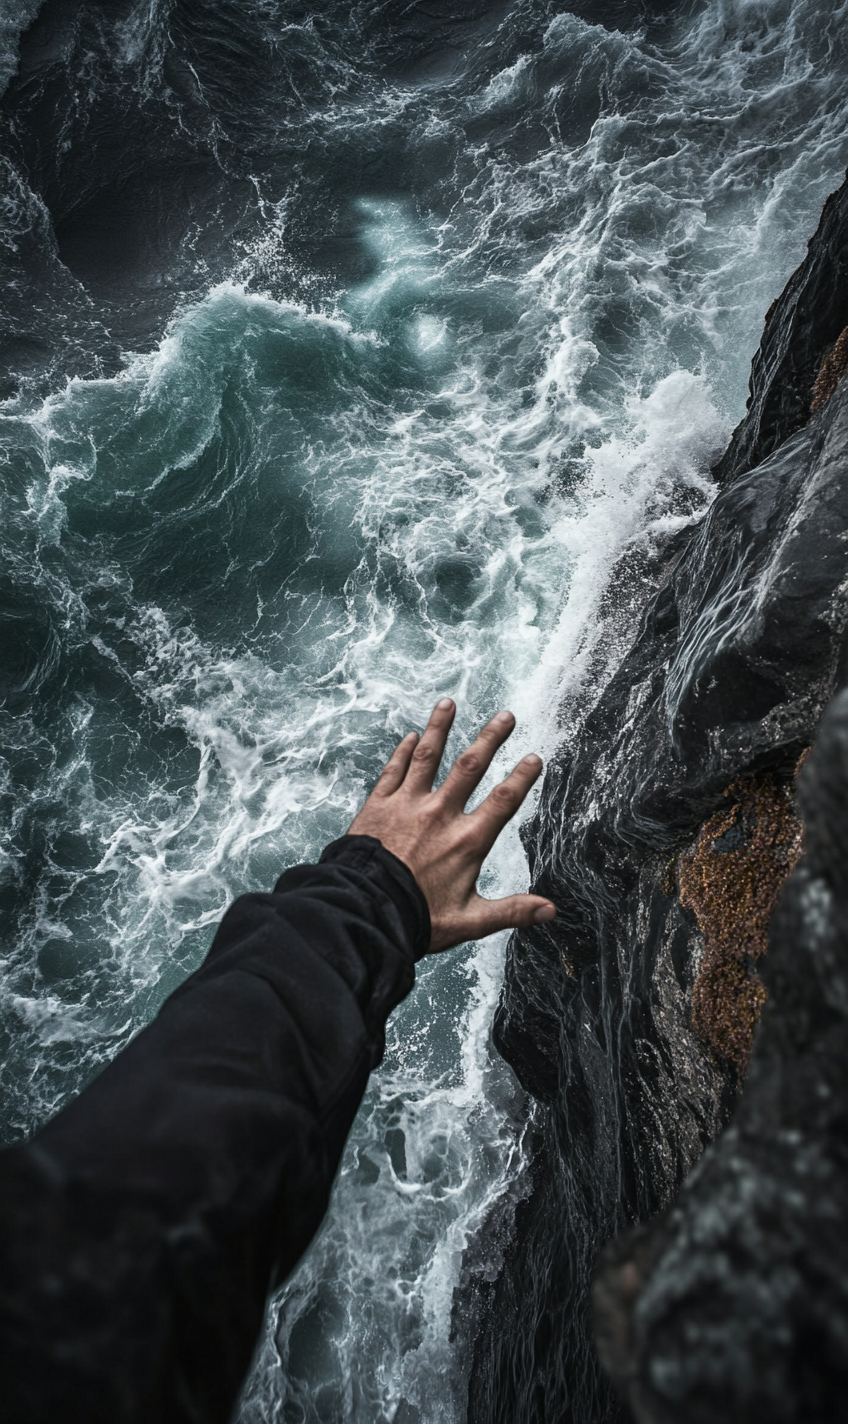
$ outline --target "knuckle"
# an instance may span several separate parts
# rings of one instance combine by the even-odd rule
[[[468,775],[476,772],[479,766],[479,759],[473,752],[468,751],[460,755],[456,764],[459,771],[464,774]]]
[[[413,760],[420,764],[427,764],[432,762],[434,758],[434,749],[425,743],[419,743],[416,747],[413,753]]]
[[[494,788],[491,794],[492,803],[500,810],[511,810],[515,804],[516,798],[514,790],[505,782]]]

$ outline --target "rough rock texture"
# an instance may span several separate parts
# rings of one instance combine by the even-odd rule
[[[599,1368],[591,1340],[587,1296],[599,1250],[618,1230],[668,1209],[704,1150],[725,1127],[738,1099],[753,1031],[766,995],[759,974],[767,917],[800,849],[793,805],[795,771],[835,690],[846,681],[848,602],[848,382],[830,381],[832,393],[811,415],[812,388],[848,319],[848,287],[842,269],[848,246],[848,184],[829,200],[805,261],[770,314],[753,371],[750,407],[717,471],[722,486],[704,518],[654,559],[654,588],[630,648],[552,765],[527,840],[534,887],[558,903],[557,922],[513,937],[495,1029],[496,1043],[536,1101],[534,1189],[520,1206],[500,1279],[483,1290],[484,1324],[476,1341],[469,1393],[469,1419],[484,1424],[586,1423],[625,1417]],[[718,1412],[675,1412],[669,1401],[681,1381],[683,1332],[665,1336],[647,1322],[636,1345],[606,1352],[618,1383],[653,1381],[646,1420],[718,1419]],[[627,1304],[642,1280],[640,1244],[611,1268],[619,1336],[628,1338]],[[767,1297],[777,1283],[764,1259],[762,1277],[751,1267],[747,1311],[756,1310],[756,1279]],[[700,1390],[710,1369],[706,1313],[703,1323]],[[655,1338],[660,1373],[668,1380],[668,1398],[653,1379]],[[676,1281],[657,1309],[667,1326]],[[807,970],[798,966],[796,993],[803,998]],[[801,1418],[742,1412],[737,1419]]]
[[[806,833],[806,856],[790,881],[773,923],[764,975],[769,993],[742,1100],[729,1128],[704,1155],[668,1215],[618,1240],[605,1254],[595,1289],[598,1341],[602,1358],[642,1424],[700,1424],[715,1420],[768,1420],[770,1424],[820,1424],[845,1419],[848,1393],[848,693],[842,692],[827,712],[799,788]]]
[[[712,472],[718,481],[725,481],[761,462],[806,422],[815,399],[814,388],[818,371],[848,323],[848,248],[844,240],[848,225],[848,186],[844,185],[826,201],[818,230],[809,243],[808,254],[766,316],[762,343],[753,361],[747,413],[733,435],[727,451]]]
[[[692,990],[692,1025],[698,1038],[720,1056],[733,1062],[742,1073],[748,1065],[755,1030],[767,993],[755,966],[767,950],[771,915],[788,873],[797,862],[802,850],[801,826],[793,811],[791,788],[779,786],[770,774],[742,778],[725,791],[729,806],[717,812],[703,825],[696,845],[680,857],[677,880],[681,905],[692,910],[703,939],[703,955]]]

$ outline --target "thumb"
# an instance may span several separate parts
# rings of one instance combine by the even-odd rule
[[[474,917],[478,925],[474,933],[474,938],[480,938],[507,928],[524,928],[554,920],[557,910],[551,901],[539,896],[530,894],[518,894],[491,901],[478,896]]]

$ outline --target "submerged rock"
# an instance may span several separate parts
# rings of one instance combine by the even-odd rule
[[[727,1126],[742,1088],[757,1019],[778,971],[786,1001],[808,1002],[809,951],[793,962],[786,939],[801,910],[786,910],[780,922],[786,947],[764,959],[771,908],[802,850],[794,804],[795,772],[836,689],[845,683],[848,612],[848,382],[839,382],[848,353],[844,252],[848,252],[848,183],[829,200],[805,261],[771,312],[753,369],[750,408],[716,471],[722,486],[705,516],[654,559],[652,592],[630,647],[548,770],[538,811],[526,837],[534,889],[556,900],[557,921],[512,937],[494,1041],[536,1101],[534,1188],[519,1209],[499,1280],[481,1289],[484,1322],[474,1348],[468,1418],[481,1424],[613,1420],[620,1411],[593,1352],[587,1297],[599,1250],[619,1230],[669,1209],[704,1151]],[[657,1235],[642,1233],[609,1259],[601,1289],[605,1361],[641,1419],[711,1420],[743,1398],[732,1419],[801,1419],[733,1392],[727,1370],[756,1375],[760,1348],[803,1349],[778,1298],[814,1179],[834,1191],[839,1171],[824,1171],[833,1105],[817,1104],[812,1068],[794,1105],[810,1119],[800,1139],[787,1107],[786,1138],[762,1166],[762,1218],[776,1214],[774,1243],[750,1209],[751,1239],[721,1235],[721,1213],[736,1209],[755,1180],[747,1157],[730,1188],[732,1147],[707,1156]],[[685,1260],[712,1182],[717,1193],[711,1241],[697,1256],[688,1303],[700,1353],[690,1371],[683,1307]],[[720,1325],[711,1357],[710,1319],[732,1307],[739,1313],[740,1355],[728,1350],[733,1327]],[[755,1049],[756,1083],[769,1079],[762,1062],[784,1065],[765,1026]],[[709,1272],[730,1271],[742,1250],[744,1283],[710,1296]],[[805,816],[828,774],[819,752],[806,779]],[[812,1418],[829,1418],[815,1395],[796,1370],[796,1393]],[[791,1186],[819,1129],[822,1135],[806,1190]],[[789,905],[809,891],[822,877],[808,867],[796,870]],[[822,1251],[828,1231],[843,1228],[840,1206],[820,1207]],[[804,1351],[836,1349],[835,1339],[804,1336]],[[848,1111],[835,1060],[824,1076]],[[791,1069],[783,1066],[773,1080],[779,1098]],[[831,1275],[824,1293],[833,1310],[837,1275]],[[783,1110],[774,1101],[769,1119],[777,1133]],[[801,1299],[786,1276],[787,1301]],[[677,1276],[662,1274],[673,1255]]]

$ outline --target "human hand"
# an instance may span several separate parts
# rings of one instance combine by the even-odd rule
[[[487,771],[495,753],[513,731],[516,722],[511,712],[500,712],[485,726],[471,747],[458,757],[443,785],[435,792],[433,786],[456,710],[453,700],[444,697],[435,708],[422,737],[413,731],[400,742],[347,834],[372,835],[410,868],[428,903],[432,926],[431,953],[508,928],[525,927],[555,918],[554,904],[538,895],[520,894],[490,901],[477,894],[476,883],[483,861],[541,773],[543,761],[536,755],[525,756],[503,782],[492,790],[476,811],[465,813],[466,802]]]

